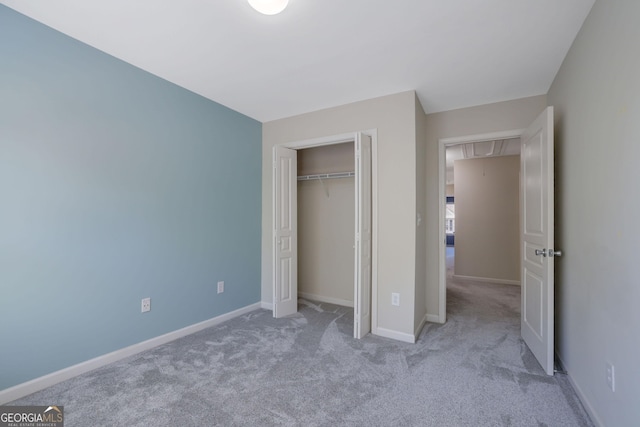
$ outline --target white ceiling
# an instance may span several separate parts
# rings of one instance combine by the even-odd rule
[[[257,13],[243,0],[0,0],[5,5],[118,58],[263,122],[320,109],[408,90],[416,90],[426,113],[435,112],[546,93],[594,0],[291,0],[288,8],[279,15],[267,16]]]

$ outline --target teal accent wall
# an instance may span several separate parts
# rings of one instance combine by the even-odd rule
[[[260,301],[261,179],[261,123],[150,74],[69,37],[0,5],[0,390]],[[152,312],[140,313],[141,298],[152,297]],[[225,280],[225,293],[216,294],[216,281]]]

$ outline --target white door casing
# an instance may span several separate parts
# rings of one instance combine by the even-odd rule
[[[371,331],[371,286],[372,264],[372,148],[371,137],[362,133],[357,133],[355,141],[355,174],[356,178],[355,199],[355,277],[354,302],[354,337],[360,339]]]
[[[273,315],[277,318],[297,313],[297,175],[297,151],[280,146],[274,146],[273,155],[273,198],[274,202],[273,213],[273,249],[274,257],[273,280],[274,285],[273,306]]]
[[[521,168],[521,185],[522,239],[521,254],[522,258],[521,271],[521,334],[525,342],[548,375],[553,375],[554,369],[554,258],[553,254],[554,240],[554,172],[553,107],[548,107],[522,135]]]

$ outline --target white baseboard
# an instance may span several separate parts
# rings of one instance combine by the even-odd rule
[[[472,276],[455,275],[455,273],[452,277],[455,279],[466,280],[470,280],[482,282],[487,282],[491,283],[502,284],[515,285],[520,286],[520,280],[512,280],[482,277]]]
[[[95,369],[99,368],[136,354],[213,326],[255,310],[261,308],[261,303],[256,303],[221,315],[159,336],[89,360],[80,363],[0,391],[0,405],[10,402]]]
[[[426,314],[426,320],[427,322],[436,323],[442,323],[440,324],[444,323],[440,321],[440,316],[438,315],[430,314]]]
[[[578,384],[576,382],[569,372],[567,371],[567,376],[570,383],[577,395],[582,404],[589,416],[591,420],[596,427],[602,427],[605,425],[600,419],[597,415],[593,407]],[[564,362],[556,352],[555,354],[563,368],[566,370],[566,366]]]
[[[383,328],[377,327],[374,334],[380,336],[404,342],[411,343],[415,343],[415,335],[400,332]]]
[[[263,309],[269,310],[273,311],[273,303],[266,302],[262,301],[260,304],[260,307]]]
[[[314,294],[298,292],[298,296],[308,300],[322,302],[334,304],[342,306],[350,307],[354,307],[353,301],[351,301],[323,296]]]

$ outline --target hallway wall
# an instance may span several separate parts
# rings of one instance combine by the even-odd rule
[[[520,179],[520,156],[503,156],[483,158],[458,160],[454,162],[454,179],[456,192],[455,201],[456,215],[455,224],[456,228],[455,247],[455,275],[498,283],[520,284]]]

